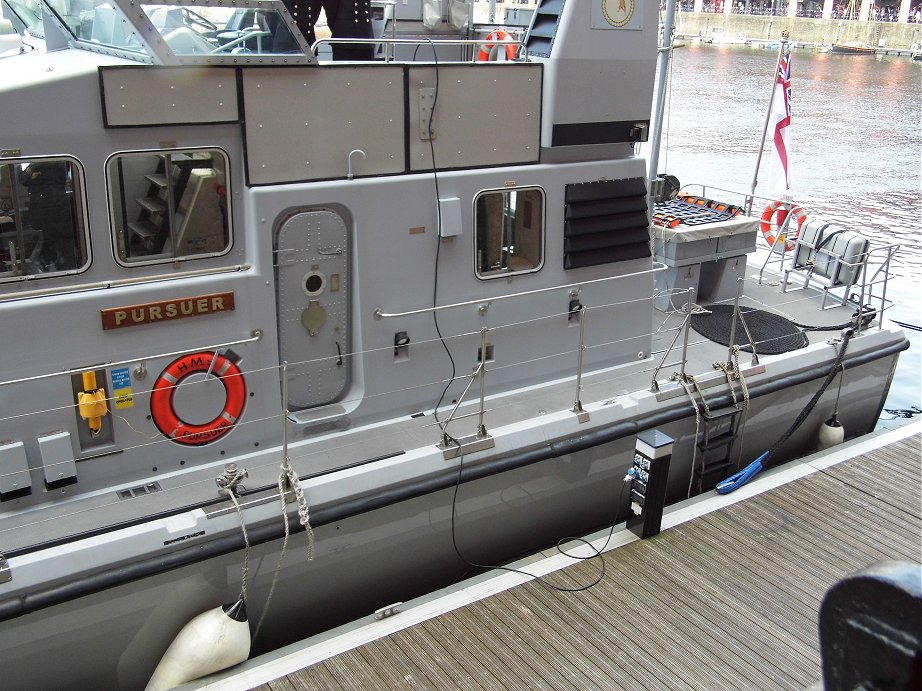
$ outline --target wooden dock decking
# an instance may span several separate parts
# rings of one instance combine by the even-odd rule
[[[771,689],[803,689],[819,682],[822,676],[817,627],[819,605],[827,589],[839,579],[882,559],[922,561],[922,454],[918,424],[912,435],[830,467],[817,466],[809,475],[670,528],[651,539],[631,542],[604,554],[606,577],[584,592],[561,593],[533,580],[357,647],[257,687],[261,691],[385,689]],[[595,558],[547,575],[545,580],[568,588],[592,582],[600,570]]]

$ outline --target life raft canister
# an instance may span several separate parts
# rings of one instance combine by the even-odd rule
[[[482,62],[494,59],[494,49],[505,49],[507,59],[511,61],[516,59],[518,50],[518,46],[511,44],[497,45],[489,41],[508,41],[513,40],[513,36],[502,30],[496,30],[489,33],[485,38],[486,43],[482,44],[478,56],[477,60]]]
[[[773,201],[766,206],[761,216],[760,229],[768,245],[773,246],[775,239],[775,229],[781,227],[789,214],[792,214],[797,223],[796,229],[791,229],[789,224],[787,233],[779,235],[779,240],[784,241],[784,251],[791,251],[794,247],[794,241],[798,236],[801,228],[808,216],[799,205],[793,204],[788,205],[780,201]],[[775,222],[771,221],[775,216]]]
[[[200,446],[214,441],[225,435],[235,424],[243,411],[246,395],[246,385],[240,369],[229,357],[211,352],[199,352],[180,357],[166,367],[155,382],[151,394],[151,412],[152,420],[160,431],[175,442],[190,446]],[[178,385],[193,373],[209,373],[220,380],[225,390],[225,403],[221,412],[212,421],[202,424],[192,424],[181,419],[174,409],[173,396]]]

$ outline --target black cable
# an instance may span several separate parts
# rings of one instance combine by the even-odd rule
[[[591,583],[577,587],[570,587],[558,586],[551,583],[543,576],[535,575],[523,570],[501,565],[487,565],[474,562],[465,557],[459,549],[456,538],[456,510],[457,498],[460,485],[465,454],[461,453],[459,462],[457,478],[454,488],[451,509],[451,534],[453,548],[459,559],[472,568],[487,570],[502,570],[527,576],[539,582],[546,587],[559,592],[580,592],[588,590],[602,581],[606,572],[605,559],[601,559],[601,568],[599,574]],[[556,546],[558,552],[575,560],[586,561],[602,557],[604,552],[608,545],[618,522],[619,508],[624,496],[624,488],[628,484],[626,477],[621,483],[621,487],[615,506],[615,510],[608,536],[601,548],[596,548],[588,541],[580,537],[565,537],[558,540]],[[592,550],[593,554],[586,556],[579,556],[567,553],[562,549],[561,544],[573,541],[581,542]]]
[[[794,326],[805,331],[837,331],[856,327],[860,311],[856,311],[849,322],[828,326],[822,326],[806,325],[791,321]],[[868,326],[876,316],[876,309],[870,306],[866,306],[861,312],[861,326],[864,327]]]
[[[436,239],[437,244],[434,271],[432,304],[434,325],[439,339],[451,363],[451,375],[442,392],[433,410],[433,417],[444,435],[448,436],[438,417],[438,409],[441,405],[448,390],[454,381],[456,374],[456,364],[440,329],[437,310],[437,295],[439,280],[439,261],[441,246],[441,237],[440,232],[442,220],[441,215],[439,186],[433,139],[433,131],[432,126],[439,93],[439,64],[435,47],[431,39],[427,40],[433,51],[433,56],[435,67],[435,89],[432,106],[429,117],[428,133],[431,158],[437,216]],[[414,61],[416,56],[416,51],[414,51]]]
[[[768,467],[768,461],[793,434],[807,418],[825,391],[839,372],[849,342],[854,333],[853,328],[847,328],[842,335],[842,340],[834,363],[827,374],[821,386],[797,417],[791,427],[775,443],[769,450],[763,461],[763,467]]]
[[[891,319],[890,321],[895,324],[902,328],[911,330],[919,332],[922,331],[922,326],[915,325],[895,320],[896,319]]]
[[[918,414],[922,414],[922,409],[914,405],[909,408],[897,409],[884,409],[884,412],[892,416],[888,420],[903,419],[910,419]]]
[[[827,388],[840,370],[848,344],[854,333],[854,328],[848,328],[843,331],[841,342],[836,359],[819,388],[785,433],[764,453],[742,470],[718,483],[715,488],[718,494],[727,494],[739,488],[764,469],[770,467],[769,461],[787,441],[808,417]]]

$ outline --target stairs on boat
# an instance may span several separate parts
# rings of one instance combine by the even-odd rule
[[[566,0],[541,0],[536,8],[532,24],[526,38],[526,45],[529,55],[549,58],[556,34],[560,16]]]

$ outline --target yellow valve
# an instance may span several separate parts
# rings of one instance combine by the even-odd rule
[[[87,423],[93,435],[98,434],[102,426],[102,417],[108,413],[106,398],[104,390],[97,387],[95,372],[90,371],[82,373],[84,391],[77,394],[78,413]]]

